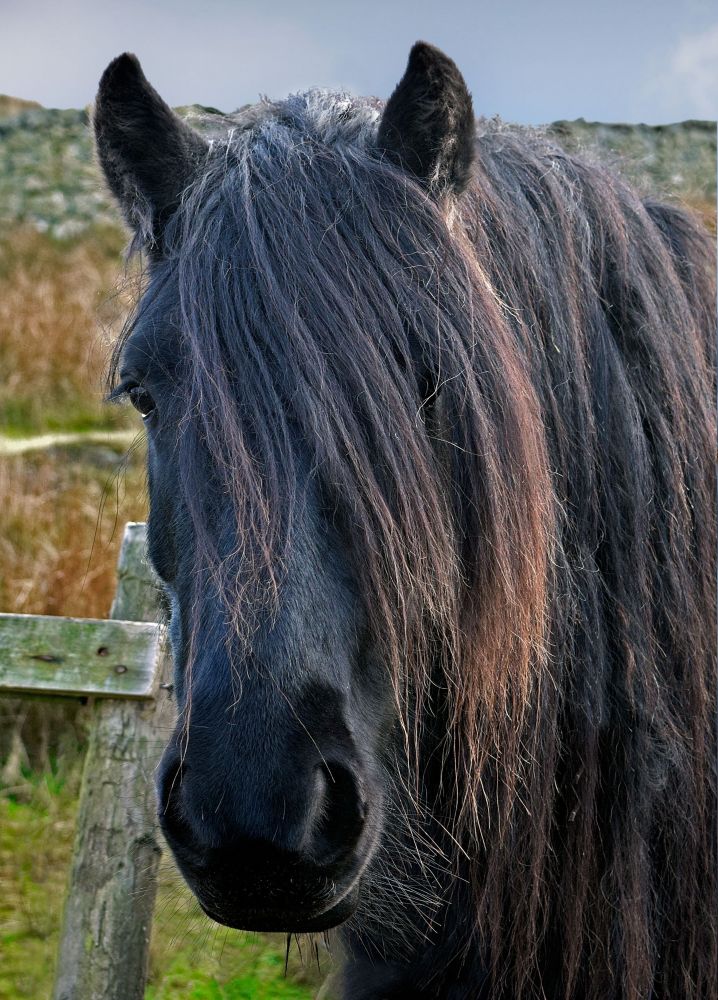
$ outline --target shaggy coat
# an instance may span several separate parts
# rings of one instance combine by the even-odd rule
[[[214,120],[210,143],[171,115],[130,56],[115,61],[103,77],[95,115],[99,158],[140,244],[150,251],[152,282],[117,356],[156,312],[172,316],[177,344],[163,358],[175,411],[172,452],[183,515],[158,512],[151,486],[155,534],[191,550],[197,589],[214,588],[236,650],[251,650],[262,624],[285,609],[297,542],[308,529],[302,513],[304,469],[344,547],[367,646],[391,684],[392,730],[375,755],[383,790],[383,821],[356,910],[343,928],[346,998],[705,1000],[717,997],[716,814],[714,245],[698,223],[679,208],[644,198],[605,167],[564,151],[540,133],[474,119],[470,98],[456,66],[430,46],[418,45],[388,105],[315,90]],[[193,732],[192,697],[202,698],[200,670],[193,681],[192,637],[204,628],[201,610],[182,619],[184,726]],[[223,496],[234,528],[231,552],[218,539],[216,497]],[[171,595],[177,607],[202,603],[181,589]],[[370,684],[358,667],[351,684]]]

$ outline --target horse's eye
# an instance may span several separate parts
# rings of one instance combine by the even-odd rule
[[[155,409],[155,403],[149,392],[143,387],[138,385],[129,389],[128,395],[132,404],[141,415],[143,419],[147,419]]]

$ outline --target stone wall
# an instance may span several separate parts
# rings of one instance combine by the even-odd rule
[[[4,230],[17,224],[28,225],[61,239],[78,235],[92,225],[119,225],[118,215],[100,182],[94,161],[87,110],[52,110],[0,95],[0,225]],[[557,122],[547,128],[563,145],[608,160],[645,190],[674,197],[690,202],[710,217],[715,211],[716,183],[716,123],[691,121],[665,126],[589,124],[581,118],[573,122]],[[195,106],[179,109],[185,117],[197,120],[199,113],[210,114],[213,110]]]

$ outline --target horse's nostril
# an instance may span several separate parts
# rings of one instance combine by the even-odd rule
[[[209,863],[216,853],[225,851],[232,864],[250,872],[261,868],[269,872],[297,865],[313,871],[316,878],[335,877],[353,858],[366,821],[367,810],[363,776],[356,766],[329,760],[294,776],[292,788],[285,786],[274,792],[256,782],[243,783],[241,772],[233,772],[212,784],[200,760],[191,762],[173,746],[165,754],[157,778],[158,815],[161,828],[176,854],[180,852],[187,862],[197,867]]]
[[[316,773],[315,801],[306,849],[308,854],[318,863],[324,865],[334,863],[353,851],[360,836],[366,820],[367,806],[359,778],[347,767],[339,763],[329,762],[319,766]]]

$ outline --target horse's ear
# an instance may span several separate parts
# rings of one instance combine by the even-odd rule
[[[475,123],[471,97],[461,74],[453,61],[438,49],[423,42],[417,42],[411,50],[406,71],[386,105],[378,133],[378,147],[391,159],[412,173],[438,196],[451,192],[460,193],[469,183],[474,155]]]
[[[93,114],[94,135],[99,160],[107,181],[128,222],[142,243],[156,247],[160,243],[163,225],[179,202],[183,191],[191,181],[208,148],[206,142],[176,115],[148,82],[136,57],[126,53],[112,61],[101,78]]]

